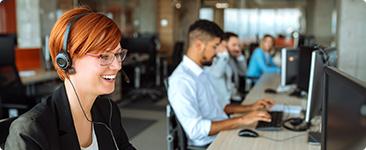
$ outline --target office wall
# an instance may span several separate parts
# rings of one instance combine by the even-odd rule
[[[199,17],[200,1],[194,0],[183,0],[185,1],[181,1],[182,5],[183,6],[179,9],[175,9],[175,17],[176,29],[174,35],[174,41],[183,41],[185,44],[184,50],[185,49],[186,51],[187,47],[187,36],[188,30],[190,25],[196,21]]]
[[[40,13],[41,31],[41,36],[43,43],[44,41],[44,37],[47,35],[49,35],[51,30],[53,26],[56,21],[56,0],[40,0]]]
[[[41,25],[40,18],[40,1],[38,0],[16,0],[16,15],[17,29],[17,33],[18,47],[21,48],[41,48],[41,42],[40,23]]]
[[[134,11],[134,25],[138,28],[137,30],[142,33],[146,33],[144,32],[150,33],[154,33],[157,31],[156,22],[157,12],[156,7],[157,9],[156,2],[158,0],[140,0],[140,1],[137,7]]]
[[[337,12],[338,16],[337,23],[337,37],[336,42],[339,49],[339,68],[344,71],[366,82],[366,28],[366,3],[362,0],[337,0]]]
[[[16,6],[15,0],[7,0],[0,3],[0,33],[6,33],[4,34],[12,33],[16,33],[16,20],[14,19],[16,16]]]
[[[157,9],[158,14],[157,18],[156,23],[158,30],[160,41],[161,46],[160,51],[166,52],[169,54],[171,54],[172,48],[173,50],[174,36],[174,31],[175,27],[174,18],[174,10],[171,4],[171,1],[169,0],[157,0],[157,5],[158,11]],[[166,23],[164,23],[162,25],[162,21]]]
[[[310,35],[314,35],[321,45],[327,46],[331,46],[331,42],[335,40],[334,38],[335,36],[333,32],[332,34],[332,14],[335,9],[336,9],[335,0],[307,0],[306,7],[306,34]]]

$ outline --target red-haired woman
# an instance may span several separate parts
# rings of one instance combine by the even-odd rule
[[[63,81],[63,85],[58,88],[48,99],[40,103],[28,112],[24,114],[12,123],[9,135],[5,145],[5,149],[17,149],[25,150],[34,149],[51,150],[100,149],[104,150],[123,149],[135,149],[130,143],[122,126],[120,112],[116,104],[112,102],[109,98],[103,95],[112,93],[115,88],[115,79],[118,72],[120,70],[127,51],[120,46],[121,33],[116,24],[110,19],[102,14],[93,12],[86,8],[76,8],[66,12],[56,23],[51,32],[49,42],[50,53],[56,70]]]

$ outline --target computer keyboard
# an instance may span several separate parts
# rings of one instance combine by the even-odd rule
[[[309,132],[308,135],[308,142],[312,144],[320,144],[321,138],[321,133],[319,132]]]
[[[283,112],[281,111],[270,111],[272,112],[268,112],[271,116],[271,122],[269,122],[259,121],[256,127],[257,130],[268,131],[277,131],[281,130],[282,126]]]

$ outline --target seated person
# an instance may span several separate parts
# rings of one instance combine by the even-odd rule
[[[239,39],[237,34],[229,32],[225,32],[219,47],[217,49],[217,54],[213,61],[212,66],[205,67],[205,71],[207,71],[211,75],[209,79],[210,79],[216,91],[223,106],[229,103],[231,99],[238,101],[242,100],[238,90],[239,86],[239,75],[243,77],[246,73],[246,60],[244,55],[243,55],[239,46]]]
[[[239,128],[244,125],[249,125],[259,121],[263,121],[270,122],[271,119],[269,114],[263,109],[270,108],[273,104],[273,100],[262,100],[250,105],[227,105],[224,107],[220,106],[217,94],[208,78],[208,73],[203,71],[203,67],[211,65],[223,32],[219,26],[213,22],[205,20],[198,20],[189,27],[188,36],[188,50],[182,61],[174,71],[169,79],[168,98],[173,109],[187,136],[189,145],[200,146],[206,146],[212,142],[217,134],[221,131]],[[227,113],[246,113],[243,115],[231,118],[228,118]]]
[[[273,47],[274,39],[272,36],[267,34],[268,35],[264,35],[259,47],[255,49],[251,57],[248,68],[247,75],[250,78],[259,79],[262,74],[265,73],[280,73],[280,68],[276,66],[273,62],[270,52],[271,51]]]
[[[118,106],[109,98],[103,95],[109,94],[113,92],[115,88],[115,79],[118,72],[122,67],[122,62],[126,56],[127,50],[121,48],[119,42],[121,38],[121,32],[118,27],[112,20],[100,13],[94,12],[86,8],[75,8],[64,13],[55,24],[50,34],[49,47],[54,66],[59,76],[63,80],[63,84],[54,91],[52,95],[18,118],[11,125],[9,135],[6,140],[5,149],[18,150],[56,150],[95,149],[107,150],[116,149],[130,150],[135,149],[130,143],[121,122],[120,112]]]

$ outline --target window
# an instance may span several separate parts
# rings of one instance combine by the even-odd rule
[[[234,32],[238,34],[241,39],[255,39],[257,35],[261,37],[265,34],[270,34],[274,36],[278,34],[282,34],[286,36],[290,36],[291,32],[300,30],[300,21],[301,13],[300,9],[224,9],[224,30]]]
[[[208,20],[213,21],[214,15],[213,8],[201,8],[200,10],[199,17],[200,19],[204,19]]]

